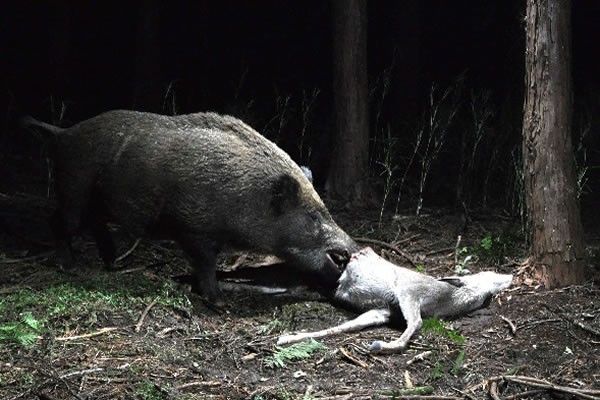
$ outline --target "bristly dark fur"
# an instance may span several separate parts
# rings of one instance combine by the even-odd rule
[[[159,232],[179,242],[193,264],[200,289],[211,299],[219,297],[215,276],[215,255],[223,245],[245,247],[276,254],[302,270],[320,273],[325,285],[334,285],[342,270],[332,261],[331,253],[346,255],[357,249],[354,241],[336,225],[314,188],[298,165],[280,148],[238,119],[213,113],[199,113],[172,117],[131,111],[110,111],[63,130],[32,119],[25,120],[24,125],[50,132],[55,138],[55,171],[59,207],[53,219],[53,225],[65,262],[70,262],[69,239],[82,224],[89,226],[97,241],[101,257],[109,265],[115,260],[114,247],[107,229],[105,216],[119,223],[136,236],[149,231]]]

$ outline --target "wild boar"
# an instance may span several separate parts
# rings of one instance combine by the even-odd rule
[[[223,246],[252,249],[277,255],[304,272],[318,275],[324,286],[335,285],[350,254],[357,250],[357,245],[334,221],[323,202],[302,170],[284,151],[239,119],[210,112],[176,116],[169,116],[121,110],[107,112],[64,129],[29,118],[24,119],[25,127],[36,128],[52,134],[58,207],[51,222],[58,244],[59,255],[67,265],[72,261],[70,239],[82,226],[90,228],[104,263],[111,266],[115,260],[115,248],[106,225],[107,220],[114,220],[135,236],[150,233],[173,239],[180,244],[192,264],[198,289],[212,302],[220,301],[221,295],[216,280],[216,256]]]
[[[494,295],[510,286],[512,281],[512,275],[498,273],[487,271],[472,275],[450,277],[438,279],[393,264],[376,254],[372,249],[367,247],[354,254],[340,278],[333,295],[333,300],[363,313],[358,317],[337,326],[314,332],[305,332],[281,336],[278,340],[279,345],[292,343],[311,338],[319,338],[340,333],[356,331],[372,326],[387,324],[391,319],[403,318],[406,322],[406,329],[398,339],[390,342],[374,341],[370,347],[371,352],[394,353],[404,350],[413,334],[422,327],[422,318],[435,317],[442,318],[459,316],[480,308]]]

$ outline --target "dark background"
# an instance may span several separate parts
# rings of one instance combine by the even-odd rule
[[[279,144],[300,163],[307,164],[314,170],[318,186],[322,185],[329,163],[332,128],[332,37],[333,21],[328,0],[297,1],[153,1],[131,2],[26,1],[4,6],[0,17],[0,105],[1,123],[0,143],[6,151],[38,155],[35,142],[22,142],[23,133],[13,128],[15,119],[25,114],[66,126],[110,109],[125,108],[176,114],[209,110],[236,115]],[[391,154],[389,163],[396,167],[392,176],[391,198],[396,199],[400,177],[407,170],[402,207],[412,207],[419,176],[418,163],[409,164],[417,133],[428,117],[430,88],[434,85],[438,96],[447,88],[454,88],[459,111],[453,123],[448,126],[444,145],[429,174],[425,205],[456,207],[456,187],[463,177],[463,191],[468,192],[468,207],[497,206],[519,213],[519,166],[524,77],[524,1],[453,1],[435,0],[369,1],[368,16],[368,61],[371,127],[370,173],[375,197],[379,202],[385,189],[385,153]],[[599,185],[597,136],[600,81],[599,75],[600,2],[592,0],[573,1],[573,57],[574,103],[573,135],[580,172],[587,166],[582,203],[592,205]],[[484,96],[493,115],[486,125],[486,133],[470,171],[460,172],[461,154],[473,144],[471,101],[480,107]],[[308,113],[303,113],[313,93],[318,93]],[[14,173],[0,166],[0,174]]]

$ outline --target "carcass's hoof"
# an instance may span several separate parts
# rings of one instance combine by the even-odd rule
[[[370,345],[369,350],[372,352],[380,352],[382,349],[381,342],[379,341],[375,341]]]
[[[282,336],[278,338],[276,345],[278,345],[279,346],[288,344],[290,340],[290,336]]]

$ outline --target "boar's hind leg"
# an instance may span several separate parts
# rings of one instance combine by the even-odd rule
[[[66,169],[61,168],[57,165],[55,176],[56,186],[56,191],[58,199],[58,208],[51,218],[50,223],[56,241],[57,253],[58,257],[63,266],[69,267],[73,265],[73,259],[71,243],[71,239],[81,227],[85,213],[88,208],[89,195],[91,191],[91,179],[85,174],[73,174],[65,173]]]
[[[179,234],[177,240],[188,257],[193,268],[196,288],[209,302],[219,306],[223,305],[223,297],[218,285],[216,278],[216,258],[218,250],[215,242],[204,237],[191,234]]]
[[[49,223],[54,236],[58,261],[64,267],[70,268],[73,264],[73,259],[71,243],[71,234],[68,233],[64,223],[63,224],[64,219],[62,209],[58,208],[54,213],[50,219]]]
[[[107,226],[106,209],[102,202],[101,198],[98,193],[93,193],[88,211],[84,222],[90,229],[96,243],[100,257],[107,268],[114,268],[116,257],[116,249],[112,238]]]

